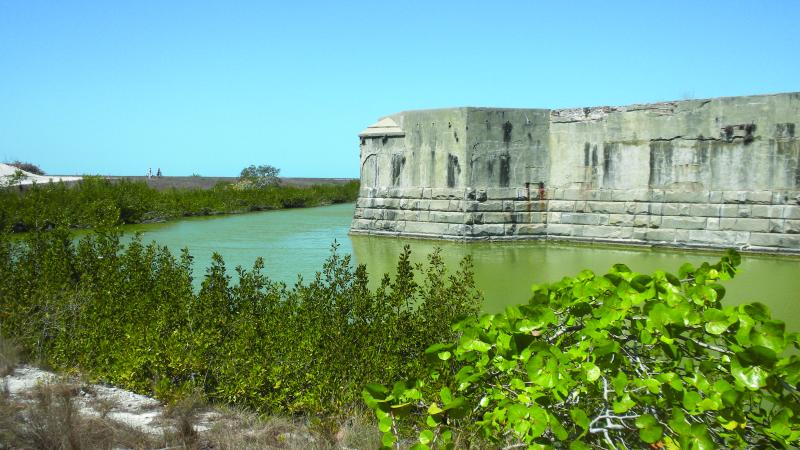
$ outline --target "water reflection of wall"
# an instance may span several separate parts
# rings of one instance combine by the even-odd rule
[[[350,236],[356,262],[366,264],[373,282],[376,286],[384,272],[394,273],[398,257],[404,245],[411,245],[413,262],[424,262],[427,255],[437,247],[441,249],[443,258],[449,268],[456,268],[463,257],[470,255],[474,262],[476,283],[485,295],[485,312],[496,312],[509,305],[524,303],[529,297],[532,284],[552,282],[587,269],[603,274],[614,264],[622,262],[638,272],[648,273],[658,270],[677,271],[681,264],[688,262],[698,265],[704,261],[717,261],[719,254],[693,252],[689,253],[676,251],[571,245],[542,242],[490,243],[463,243],[447,241],[412,240],[365,236]],[[777,317],[790,323],[797,330],[800,326],[800,259],[745,255],[739,276],[725,283],[728,290],[727,303],[732,304],[757,300],[769,305]]]

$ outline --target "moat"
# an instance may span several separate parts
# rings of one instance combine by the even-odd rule
[[[340,254],[353,254],[355,262],[366,264],[373,283],[377,284],[384,272],[393,272],[399,253],[405,244],[411,244],[413,260],[420,262],[437,247],[441,248],[443,257],[449,267],[455,268],[464,256],[472,255],[477,285],[485,293],[484,311],[497,312],[506,306],[526,301],[532,284],[550,282],[586,269],[604,274],[614,263],[625,263],[635,271],[648,273],[658,269],[674,272],[686,261],[696,265],[704,261],[715,262],[719,256],[715,253],[627,247],[587,246],[549,242],[465,243],[348,235],[354,204],[332,206],[205,218],[194,218],[175,222],[126,227],[128,233],[141,231],[145,242],[153,240],[177,253],[180,248],[188,247],[195,259],[194,272],[198,284],[215,251],[222,255],[229,270],[238,265],[249,268],[257,256],[264,256],[266,275],[275,280],[293,284],[299,274],[306,280],[310,280],[330,253],[331,245],[336,240]],[[770,306],[775,317],[787,322],[792,330],[800,327],[800,258],[745,254],[738,277],[724,283],[727,289],[726,304],[760,301]]]

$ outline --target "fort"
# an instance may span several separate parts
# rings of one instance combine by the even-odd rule
[[[800,253],[800,150],[795,126],[800,119],[800,93],[678,101],[624,106],[563,109],[512,109],[471,107],[403,112],[386,116],[360,133],[361,188],[350,233],[439,239],[480,240],[547,239],[678,247],[737,248],[747,251]]]

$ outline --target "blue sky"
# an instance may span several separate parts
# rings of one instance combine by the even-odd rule
[[[0,159],[34,161],[50,174],[140,175],[159,166],[168,175],[234,176],[248,164],[270,164],[280,168],[284,176],[358,177],[358,132],[381,116],[403,110],[454,106],[555,107],[614,105],[665,100],[800,91],[799,34],[800,1],[527,1],[440,1],[366,2],[254,1],[250,2],[158,1],[108,2],[0,0]]]

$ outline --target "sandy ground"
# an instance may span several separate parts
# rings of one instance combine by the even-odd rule
[[[12,399],[23,401],[36,386],[41,384],[62,382],[66,381],[80,387],[80,391],[76,397],[76,403],[81,413],[100,417],[103,413],[107,419],[119,422],[153,435],[163,435],[171,426],[165,418],[165,407],[157,400],[122,389],[96,384],[88,385],[74,379],[65,379],[54,374],[34,367],[22,365],[18,367],[11,373],[2,379],[3,384]],[[213,420],[220,415],[214,411],[208,411],[199,415],[195,428],[199,432],[209,429]]]
[[[0,163],[0,185],[18,185],[45,184],[52,181],[54,183],[59,181],[68,182],[73,182],[82,179],[82,177],[74,176],[50,176],[46,175],[42,176],[19,170],[15,167],[5,164]],[[25,177],[20,180],[12,182],[12,178],[18,170]]]

